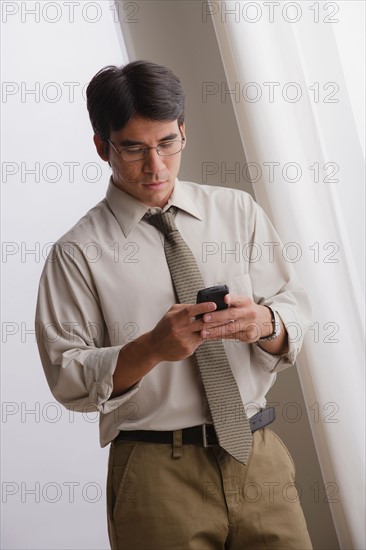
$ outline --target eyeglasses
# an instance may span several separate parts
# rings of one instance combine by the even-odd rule
[[[185,138],[182,138],[182,140],[169,140],[161,143],[155,147],[149,147],[141,145],[131,146],[122,148],[121,150],[117,150],[114,144],[108,139],[107,140],[117,154],[120,154],[125,161],[132,162],[145,159],[147,156],[149,150],[156,150],[159,156],[169,156],[174,155],[182,151]]]

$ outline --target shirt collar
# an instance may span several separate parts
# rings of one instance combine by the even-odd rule
[[[132,196],[126,193],[114,185],[111,176],[107,190],[106,197],[107,202],[119,224],[125,237],[127,237],[144,216],[150,207],[142,203]],[[176,179],[174,188],[172,194],[168,203],[164,209],[164,211],[171,206],[175,206],[179,209],[184,211],[200,220],[204,219],[194,201],[194,195],[188,187],[184,187],[184,183]]]

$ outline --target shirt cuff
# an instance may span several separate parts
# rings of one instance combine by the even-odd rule
[[[84,369],[86,385],[89,389],[89,398],[91,402],[95,404],[100,413],[105,414],[109,413],[114,410],[127,401],[138,391],[142,383],[142,379],[122,394],[110,399],[113,389],[113,375],[116,367],[119,354],[122,346],[115,346],[115,347],[100,349],[93,352],[89,352],[87,357],[84,362]]]
[[[297,317],[290,308],[281,305],[269,304],[261,304],[263,305],[267,305],[277,312],[287,331],[289,348],[286,353],[274,355],[260,347],[259,342],[253,344],[253,351],[257,361],[264,370],[268,372],[278,372],[294,365],[302,344],[304,330]]]

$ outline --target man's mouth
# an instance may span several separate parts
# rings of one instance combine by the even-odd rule
[[[157,182],[145,183],[144,185],[151,188],[158,188],[164,185],[165,183],[164,181],[161,181]]]

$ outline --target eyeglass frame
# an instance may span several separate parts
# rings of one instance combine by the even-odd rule
[[[183,150],[183,145],[187,139],[182,136],[181,140],[168,140],[156,146],[152,147],[148,147],[144,145],[142,147],[145,151],[144,156],[138,159],[132,160],[126,160],[123,156],[123,151],[130,148],[136,146],[130,146],[124,147],[119,151],[109,138],[107,138],[108,143],[110,144],[116,153],[122,155],[123,160],[126,162],[138,162],[145,159],[148,155],[148,151],[154,149],[160,157],[164,157],[173,156],[179,153]],[[171,142],[180,142],[181,146],[180,150],[174,153],[169,154],[161,155],[159,149],[160,146]]]

